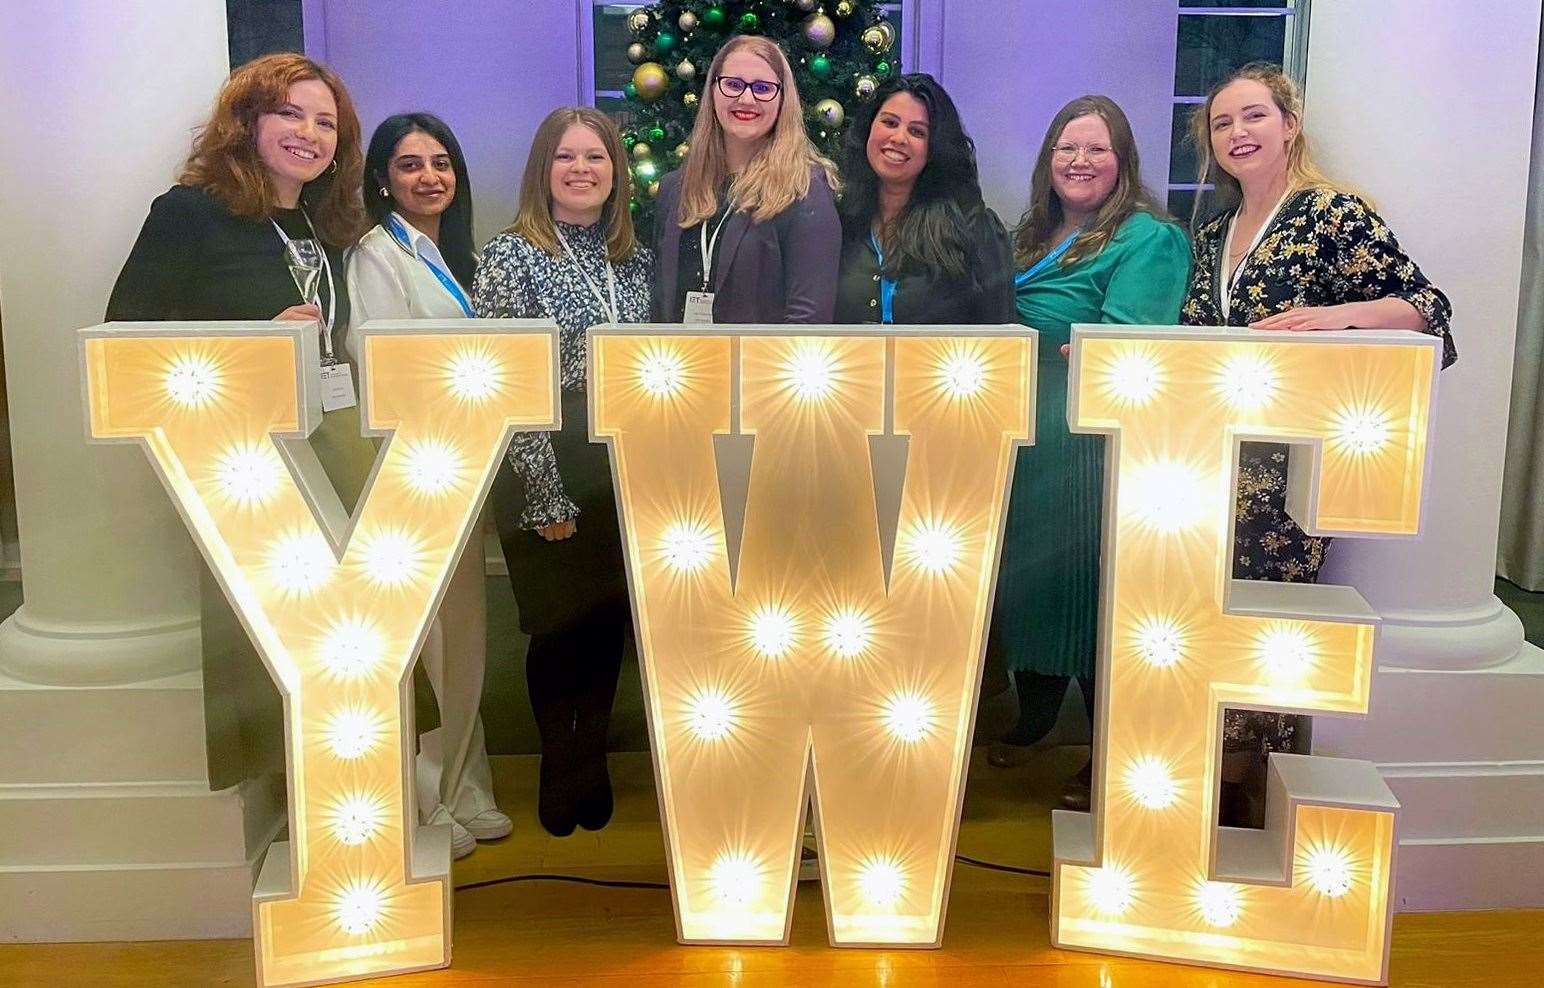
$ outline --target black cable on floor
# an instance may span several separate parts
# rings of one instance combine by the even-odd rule
[[[552,874],[523,874],[492,879],[455,886],[455,891],[466,891],[506,884],[536,881],[563,882],[609,888],[657,890],[668,890],[669,884],[659,882],[598,879],[572,875]],[[963,864],[989,870],[1034,877],[1051,878],[1049,871],[1026,868],[981,860],[964,855],[956,855],[956,860]]]

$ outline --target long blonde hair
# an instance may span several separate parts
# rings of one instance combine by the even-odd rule
[[[1198,184],[1211,184],[1215,187],[1219,206],[1228,206],[1240,201],[1242,193],[1239,182],[1218,165],[1212,153],[1210,120],[1213,103],[1221,90],[1239,80],[1251,80],[1265,85],[1282,116],[1296,123],[1298,129],[1287,150],[1287,180],[1289,193],[1313,188],[1331,191],[1353,191],[1344,185],[1328,178],[1315,163],[1303,123],[1303,102],[1297,86],[1278,64],[1254,61],[1241,67],[1213,86],[1204,103],[1197,106],[1190,119],[1190,139],[1197,150]],[[1202,197],[1197,195],[1192,212],[1192,227],[1199,215]]]
[[[811,165],[820,165],[834,193],[840,186],[835,165],[819,154],[805,131],[804,114],[791,67],[779,46],[762,36],[740,35],[723,44],[710,66],[690,140],[692,149],[683,170],[678,224],[683,230],[716,215],[719,208],[719,191],[728,175],[724,135],[715,107],[717,81],[728,56],[742,49],[763,59],[774,71],[781,86],[781,104],[767,143],[742,172],[735,176],[729,192],[737,208],[750,214],[757,223],[774,217],[809,193]]]
[[[611,193],[602,208],[601,221],[606,224],[607,257],[614,263],[624,262],[634,255],[637,245],[629,204],[632,196],[631,173],[619,130],[608,116],[591,107],[562,107],[551,112],[539,126],[533,139],[523,174],[516,218],[505,232],[517,234],[554,257],[563,253],[556,234],[551,206],[551,173],[553,158],[564,134],[572,125],[583,125],[596,134],[605,147],[613,169]]]

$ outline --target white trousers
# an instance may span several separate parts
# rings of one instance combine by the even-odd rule
[[[484,515],[480,518],[451,578],[444,598],[420,654],[440,711],[440,727],[420,735],[420,751],[414,765],[420,821],[426,823],[440,805],[444,805],[456,820],[464,822],[495,806],[484,732],[479,712],[485,672],[486,630]]]

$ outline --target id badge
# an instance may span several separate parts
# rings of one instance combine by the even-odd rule
[[[350,365],[344,361],[323,366],[320,371],[320,377],[323,412],[330,412],[357,406],[357,399],[350,371]]]
[[[713,325],[713,315],[714,293],[703,291],[689,291],[686,296],[683,320],[684,325]]]

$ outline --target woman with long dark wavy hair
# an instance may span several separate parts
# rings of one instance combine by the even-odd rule
[[[846,192],[840,206],[843,239],[835,318],[838,323],[988,324],[1016,322],[1012,280],[1012,255],[1005,227],[983,201],[972,143],[947,92],[931,75],[913,73],[888,80],[858,112],[847,131],[843,173]]]
[[[1002,656],[1014,675],[1020,703],[1019,723],[988,758],[996,765],[1012,763],[1015,751],[1040,741],[1051,731],[1071,679],[1077,678],[1092,721],[1102,512],[1103,436],[1070,434],[1067,423],[1067,348],[1073,323],[1170,325],[1177,322],[1189,275],[1190,252],[1186,236],[1142,185],[1137,147],[1126,114],[1110,98],[1091,94],[1069,102],[1053,118],[1037,154],[1028,206],[1014,234],[1018,318],[1040,333],[1035,445],[1019,450],[988,649]],[[1064,793],[1064,802],[1077,809],[1088,806],[1090,771],[1086,766]]]

